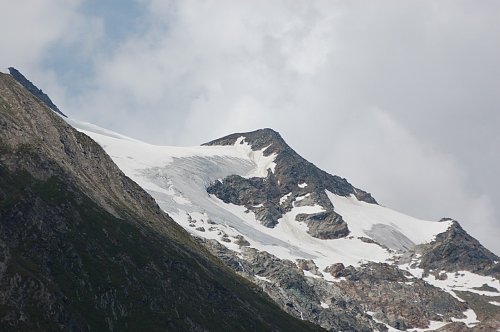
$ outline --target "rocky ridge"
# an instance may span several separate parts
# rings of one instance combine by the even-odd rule
[[[457,221],[453,221],[452,226],[445,232],[437,235],[435,241],[429,244],[421,246],[415,250],[421,255],[419,267],[427,270],[445,270],[450,272],[454,272],[462,270],[468,271],[482,275],[491,276],[500,280],[500,258],[484,247],[464,230]]]
[[[10,74],[13,78],[24,87],[34,96],[44,103],[44,104],[55,112],[64,117],[67,117],[52,101],[48,95],[38,88],[30,81],[19,71],[16,68],[10,67],[8,69]]]

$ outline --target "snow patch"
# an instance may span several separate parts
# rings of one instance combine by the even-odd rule
[[[466,271],[459,271],[457,272],[450,272],[446,273],[447,278],[443,280],[436,279],[435,275],[430,275],[423,279],[427,282],[432,285],[440,288],[449,292],[452,291],[466,291],[486,296],[495,297],[500,295],[500,281],[492,278],[492,277],[483,276]],[[479,290],[474,288],[479,288],[485,284],[497,290],[498,292],[485,291]]]
[[[366,311],[366,315],[367,314],[372,317],[373,320],[378,323],[382,324],[386,326],[388,330],[388,332],[400,332],[400,330],[396,329],[389,325],[375,318],[374,319],[375,312],[370,311]]]
[[[275,159],[278,155],[274,153],[268,156],[265,156],[264,153],[268,146],[260,150],[253,150],[251,145],[245,142],[245,137],[242,136],[238,138],[233,146],[237,151],[244,155],[257,166],[243,177],[249,178],[254,177],[266,177],[269,169],[273,174],[276,166]]]
[[[475,312],[471,309],[467,309],[463,314],[467,317],[462,319],[453,318],[452,316],[451,320],[454,322],[461,322],[465,323],[468,327],[474,327],[477,323],[481,322],[477,320],[477,316]]]
[[[297,185],[299,186],[297,187],[301,188],[305,188],[307,185],[307,183],[301,183]]]
[[[341,215],[347,223],[352,235],[357,237],[362,236],[372,238],[379,243],[387,245],[389,248],[400,249],[396,247],[398,243],[387,243],[387,238],[394,239],[396,234],[401,234],[400,245],[404,247],[408,245],[407,239],[416,244],[428,243],[434,240],[436,235],[445,232],[451,225],[451,221],[442,222],[426,221],[414,218],[376,204],[372,204],[357,200],[353,195],[346,197],[336,195],[326,190],[326,192],[334,207],[335,212]],[[374,234],[374,229],[378,230],[377,234]]]
[[[287,199],[291,196],[292,193],[291,192],[287,194],[280,198],[279,203],[281,205],[283,205]]]
[[[294,201],[294,203],[295,205],[295,202],[299,202],[303,200],[311,195],[312,194],[308,193],[305,195],[296,197]]]
[[[111,137],[118,139],[141,143],[140,141],[129,137],[98,126],[93,124],[61,116],[67,123],[76,129],[83,132],[90,132],[99,134]]]
[[[254,275],[254,277],[262,281],[269,282],[267,283],[271,283],[273,282],[269,279],[268,278],[256,275]]]
[[[410,263],[402,264],[398,266],[400,268],[398,269],[404,270],[410,272],[411,275],[416,278],[422,278],[424,271],[425,270],[418,267],[418,263],[412,262]]]
[[[440,328],[445,326],[449,324],[449,322],[433,321],[432,319],[429,323],[428,327],[424,328],[415,328],[409,329],[406,331],[413,332],[421,332],[438,330]]]
[[[322,277],[314,274],[311,272],[306,270],[302,270],[302,271],[304,275],[304,276],[313,278],[322,279]]]

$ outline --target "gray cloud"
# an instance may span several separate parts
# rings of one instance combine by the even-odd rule
[[[500,3],[495,1],[385,1],[376,3],[363,1],[136,1],[144,10],[136,20],[141,28],[131,27],[128,34],[120,29],[120,41],[105,32],[106,13],[81,12],[78,2],[46,0],[46,15],[57,15],[59,24],[51,23],[37,39],[22,29],[13,32],[10,40],[16,47],[0,57],[10,65],[19,56],[38,80],[69,115],[152,142],[161,144],[194,145],[233,132],[273,126],[301,154],[327,171],[346,177],[356,185],[372,192],[382,204],[422,218],[435,219],[447,216],[459,219],[466,229],[496,253],[500,253],[500,211],[498,207],[500,179],[496,173],[500,166],[500,113],[498,109],[500,102]],[[86,75],[57,72],[57,64],[46,65],[53,44],[65,46],[91,67]],[[32,21],[25,29],[42,24],[35,9],[28,11]],[[66,87],[85,80],[77,94]],[[70,20],[78,23],[74,29],[67,29]]]

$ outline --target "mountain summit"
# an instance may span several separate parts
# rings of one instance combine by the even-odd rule
[[[309,234],[315,237],[325,239],[332,239],[347,236],[349,232],[348,226],[342,218],[334,210],[333,206],[327,196],[326,191],[343,196],[355,195],[361,201],[376,204],[376,200],[364,191],[354,187],[345,179],[328,174],[303,158],[287,145],[278,132],[268,128],[246,133],[239,133],[230,135],[205,144],[206,146],[223,145],[250,144],[252,151],[262,151],[263,156],[273,156],[273,168],[269,170],[266,177],[255,178],[249,178],[238,175],[232,175],[220,181],[215,182],[207,188],[208,193],[213,194],[225,202],[244,206],[255,213],[258,219],[265,225],[269,227],[274,227],[283,214],[292,210],[294,202],[299,198],[307,198],[306,202],[313,203],[322,208],[323,211],[311,214],[302,214],[296,217],[307,224]],[[286,194],[286,199],[282,200]]]
[[[278,132],[270,128],[263,128],[251,132],[241,133],[236,133],[202,144],[205,146],[215,146],[234,145],[240,137],[245,137],[245,141],[251,145],[253,150],[259,150],[266,149],[265,154],[268,155],[275,153],[279,153],[291,149]]]

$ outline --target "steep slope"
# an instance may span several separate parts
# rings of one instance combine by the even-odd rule
[[[454,220],[426,221],[410,217],[379,205],[369,194],[350,185],[345,179],[327,174],[297,155],[276,132],[269,129],[231,135],[198,147],[179,148],[151,145],[73,121],[74,125],[91,136],[102,145],[121,169],[151,194],[163,209],[231,268],[256,283],[290,314],[319,324],[332,331],[343,330],[367,331],[393,329],[405,330],[422,329],[434,330],[446,326],[449,330],[486,329],[496,326],[500,309],[495,303],[500,303],[500,284],[495,274],[498,268],[498,258],[465,233]]]
[[[72,128],[8,75],[0,74],[0,325],[5,331],[64,330],[76,331],[99,330],[195,331],[216,330],[311,331],[319,328],[290,317],[246,282],[234,274],[198,244],[157,206],[151,197],[120,171],[104,151],[90,138]]]
[[[9,66],[9,72],[12,77],[24,87],[34,96],[44,103],[48,107],[60,115],[66,117],[66,115],[60,111],[58,107],[54,104],[47,94],[45,94],[42,90],[38,88],[30,81],[19,71],[15,68]]]

